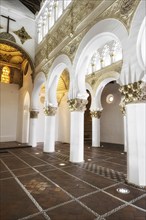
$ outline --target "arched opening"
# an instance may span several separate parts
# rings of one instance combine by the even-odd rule
[[[70,80],[68,71],[65,69],[60,76],[59,81],[58,79],[57,92],[56,93],[57,97],[58,107],[56,120],[57,128],[56,140],[60,142],[69,143],[70,141],[70,114],[67,101],[68,99],[68,95]]]
[[[29,98],[24,97],[27,91],[30,92],[32,84],[32,74],[34,71],[34,65],[30,57],[24,49],[19,46],[15,43],[4,39],[0,39],[0,79],[0,90],[2,95],[1,98],[0,113],[1,111],[1,131],[0,138],[1,142],[6,141],[17,141],[25,143],[28,142],[28,120],[23,119],[26,117],[28,118],[29,113],[28,112]],[[14,117],[10,117],[11,114]]]
[[[38,116],[37,131],[37,140],[38,144],[40,142],[44,142],[44,127],[45,119],[44,110],[45,94],[46,90],[45,83],[42,83],[39,89],[38,102],[38,109],[39,113]]]
[[[105,85],[105,86],[102,92],[101,97],[101,103],[103,108],[101,118],[100,120],[101,124],[101,140],[102,144],[106,146],[110,146],[109,144],[116,144],[115,147],[119,146],[123,147],[124,141],[124,132],[123,117],[119,106],[121,99],[121,95],[119,91],[119,85],[115,82],[117,81],[112,81]]]

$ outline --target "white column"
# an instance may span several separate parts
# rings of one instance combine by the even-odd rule
[[[92,117],[92,147],[100,147],[100,119],[95,117]]]
[[[111,64],[115,62],[115,57],[114,53],[112,53],[110,54],[111,60]]]
[[[103,58],[100,59],[101,67],[102,68],[104,68],[105,65],[104,60]]]
[[[71,112],[71,122],[70,145],[70,161],[76,163],[85,161],[84,160],[84,112],[78,111],[75,111]]]
[[[56,22],[57,18],[57,2],[55,0],[54,5],[54,24]]]
[[[126,121],[126,117],[124,114],[123,118],[124,126],[124,152],[127,152],[127,126]]]
[[[38,120],[37,116],[38,118],[38,113],[40,112],[36,111],[32,111],[34,110],[30,111],[30,119],[29,134],[29,145],[33,146],[31,147],[36,147],[37,145],[37,137],[36,133],[37,129],[36,131],[37,127]]]
[[[46,106],[44,110],[45,116],[45,122],[44,139],[44,152],[46,152],[50,153],[55,151],[55,116],[57,109],[57,107],[55,107],[51,105],[52,106]]]
[[[51,116],[45,116],[45,124],[44,139],[44,150],[42,151],[46,152],[51,153],[49,152],[54,152],[55,150],[55,115]]]
[[[126,107],[127,121],[127,137],[128,141],[127,158],[127,163],[128,161],[127,168],[127,178],[129,183],[135,184],[139,186],[146,186],[146,103],[142,102],[140,103],[134,103],[128,104]]]
[[[90,111],[90,112],[92,119],[92,147],[100,147],[100,119],[102,111],[103,110],[97,110],[99,111],[95,110],[94,110]]]
[[[51,15],[49,11],[47,19],[48,28],[48,32],[50,30],[51,24]]]

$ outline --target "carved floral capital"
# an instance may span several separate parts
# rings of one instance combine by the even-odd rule
[[[38,118],[39,111],[35,110],[31,110],[30,113],[30,118],[35,119],[33,118]]]
[[[126,111],[125,113],[125,108],[126,104],[140,102],[145,102],[146,100],[146,83],[142,81],[137,81],[139,82],[130,83],[127,85],[121,86],[119,89],[120,93],[121,91],[122,96],[120,104],[120,108],[123,114],[125,115]]]
[[[92,117],[100,119],[102,111],[90,111],[91,118]]]
[[[82,112],[86,110],[86,106],[88,102],[88,101],[84,99],[80,99],[76,98],[74,99],[72,99],[68,100],[69,106],[70,111],[81,111]]]
[[[54,116],[55,115],[57,111],[57,107],[50,106],[46,106],[45,108],[44,106],[44,114],[47,116]]]

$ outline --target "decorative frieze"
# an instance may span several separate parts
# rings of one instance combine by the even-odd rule
[[[75,0],[72,5],[70,9],[64,15],[60,21],[60,23],[56,24],[56,28],[52,29],[46,37],[41,43],[36,55],[36,66],[45,58],[51,59],[57,57],[58,53],[64,53],[69,56],[71,60],[73,60],[76,52],[85,34],[90,30],[93,25],[102,20],[109,18],[113,18],[118,20],[122,22],[129,31],[131,22],[136,9],[140,1],[141,0],[117,0],[112,3],[105,9],[103,13],[97,13],[96,17],[95,14],[90,22],[85,22],[86,24],[77,34],[75,30],[79,30],[80,24],[86,19],[86,15],[93,13],[93,9],[95,10],[100,4],[103,0],[97,1],[91,1],[87,0],[81,1]],[[74,31],[72,37],[70,37],[72,26]],[[52,54],[52,56],[49,55]]]
[[[125,105],[130,103],[137,102],[145,102],[146,100],[146,83],[142,81],[137,81],[139,82],[130,83],[127,85],[121,86],[119,89],[120,93],[121,91],[122,97],[120,104],[120,108],[123,114],[125,114]]]
[[[57,107],[50,106],[46,106],[45,108],[44,106],[44,114],[47,116],[54,116],[55,115],[57,111]]]
[[[114,18],[119,20],[124,24],[128,31],[129,31],[131,22],[136,9],[140,1],[141,0],[119,0],[115,1],[107,10],[104,11],[106,12],[102,13],[101,18]]]
[[[98,111],[94,110],[96,111],[90,111],[91,118],[92,117],[100,119],[102,111]]]
[[[35,110],[31,110],[30,113],[30,118],[35,119],[33,118],[38,118],[39,111]]]
[[[76,98],[74,99],[72,99],[68,100],[69,106],[70,111],[82,111],[82,112],[86,110],[86,106],[88,102],[88,101],[84,99],[80,99]]]

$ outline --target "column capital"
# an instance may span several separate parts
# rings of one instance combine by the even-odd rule
[[[120,93],[121,91],[122,96],[120,104],[120,108],[123,114],[125,115],[125,106],[130,103],[133,103],[146,102],[146,83],[143,81],[137,81],[137,82],[126,84],[128,85],[124,85],[119,88]]]
[[[95,110],[91,110],[93,111],[90,111],[90,114],[92,118],[96,118],[100,119],[102,111],[103,110],[97,110],[99,111]]]
[[[51,106],[47,105],[49,106],[44,107],[44,114],[47,116],[54,116],[55,115],[57,111],[57,107]]]
[[[69,106],[70,111],[78,111],[82,112],[86,110],[86,106],[88,102],[86,99],[81,99],[76,98],[68,100]]]
[[[34,118],[32,119],[37,118],[38,118],[39,111],[37,110],[30,110],[30,118]]]
[[[120,105],[120,110],[123,116],[126,116],[126,110],[125,105]]]

